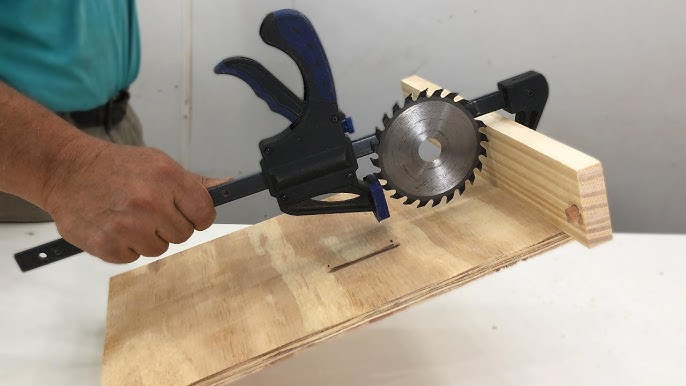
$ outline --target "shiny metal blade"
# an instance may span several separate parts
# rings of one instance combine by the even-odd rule
[[[376,150],[379,157],[378,164],[381,170],[381,174],[391,188],[397,191],[392,197],[400,196],[423,203],[432,200],[432,206],[441,202],[442,197],[452,198],[455,190],[464,185],[465,181],[473,182],[474,170],[479,162],[478,157],[481,153],[481,135],[478,130],[478,124],[462,105],[450,99],[440,97],[440,91],[427,98],[425,89],[416,101],[409,102],[384,123],[385,129],[378,134],[380,140]],[[422,154],[422,148],[433,148],[433,156]]]

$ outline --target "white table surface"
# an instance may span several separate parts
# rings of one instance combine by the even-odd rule
[[[485,277],[453,291],[431,299],[372,324],[341,335],[238,381],[235,386],[282,385],[585,385],[686,385],[686,235],[656,235],[616,234],[614,240],[590,250],[574,242]],[[111,265],[82,254],[24,274],[15,265],[13,253],[58,237],[53,224],[0,225],[0,385],[99,385],[109,277],[151,261],[147,258],[126,266]],[[188,242],[171,248],[164,256],[240,229],[242,225],[215,225],[208,230],[194,235]]]

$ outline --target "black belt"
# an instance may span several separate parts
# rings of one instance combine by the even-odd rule
[[[109,131],[110,127],[116,125],[122,121],[126,113],[128,102],[130,96],[127,89],[120,91],[113,97],[104,104],[92,109],[83,111],[63,112],[58,112],[57,115],[66,118],[70,118],[76,126],[81,128],[97,126],[103,126]]]

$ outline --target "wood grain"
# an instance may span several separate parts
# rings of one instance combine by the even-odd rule
[[[562,230],[587,246],[594,246],[612,238],[612,229],[602,166],[598,160],[579,151],[517,123],[497,113],[491,113],[478,118],[488,126],[481,130],[489,138],[485,145],[488,157],[482,158],[484,165],[483,172],[477,174],[501,189],[523,200]],[[416,75],[402,80],[402,88],[406,95],[412,93],[415,97],[420,92],[426,89],[430,95],[440,87]],[[445,89],[443,96],[449,92]],[[459,95],[456,100],[462,99]]]
[[[419,208],[388,198],[391,218],[379,224],[371,214],[361,213],[297,217],[282,215],[112,278],[110,288],[102,377],[103,385],[153,384],[166,385],[186,384],[207,385],[227,384],[302,349],[426,299],[445,292],[570,240],[569,234],[590,245],[608,237],[609,220],[598,190],[602,184],[602,172],[597,162],[544,137],[522,133],[521,128],[493,115],[488,117],[489,158],[482,177],[449,204]],[[528,188],[522,179],[532,180]],[[533,167],[542,168],[536,176]]]
[[[224,384],[315,343],[408,306],[427,297],[439,294],[493,271],[567,241],[568,236],[517,200],[512,199],[487,182],[478,182],[450,204],[417,209],[389,199],[392,217],[380,224],[369,214],[348,214],[310,217],[280,216],[112,278],[110,288],[102,380],[105,385],[136,384]],[[395,242],[399,246],[332,272],[331,268],[373,253]]]

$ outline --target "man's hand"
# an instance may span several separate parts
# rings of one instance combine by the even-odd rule
[[[124,146],[88,139],[76,139],[62,148],[59,162],[52,167],[43,189],[43,200],[45,208],[53,218],[61,235],[69,242],[89,253],[109,262],[124,263],[132,262],[141,256],[159,256],[167,250],[170,243],[178,244],[187,240],[195,230],[205,230],[213,223],[216,213],[207,188],[223,182],[191,174],[159,150],[149,148]],[[63,156],[74,153],[75,157]]]
[[[162,152],[149,148],[116,145],[88,136],[33,101],[0,82],[0,190],[22,197],[50,213],[64,239],[83,250],[110,262],[123,263],[134,261],[140,256],[159,256],[167,250],[169,243],[181,243],[188,239],[195,230],[204,230],[212,224],[216,213],[207,188],[224,182],[195,175],[185,170]]]

